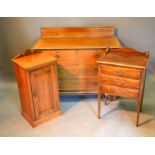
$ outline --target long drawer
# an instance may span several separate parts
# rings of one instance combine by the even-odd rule
[[[99,77],[99,81],[101,85],[111,85],[123,87],[128,88],[135,89],[139,89],[140,85],[140,81],[139,80],[124,78],[115,76],[111,76],[103,75]]]
[[[101,92],[109,94],[109,95],[120,96],[132,98],[137,98],[139,93],[139,90],[133,89],[123,88],[114,86],[102,85],[101,88]]]
[[[104,74],[116,76],[131,78],[135,79],[139,79],[141,76],[141,72],[140,70],[131,68],[119,67],[104,65],[100,65],[100,71],[102,75],[102,73]]]
[[[98,89],[98,81],[97,83],[98,79],[96,78],[76,78],[72,79],[68,78],[69,79],[65,78],[67,79],[60,79],[59,82],[59,87],[60,91],[64,90],[68,90],[72,91],[76,90],[80,91],[81,89],[81,91],[88,90],[97,91]]]
[[[86,64],[82,63],[80,64],[64,65],[57,65],[58,71],[58,75],[59,79],[65,77],[63,78],[68,77],[77,77],[75,76],[83,77],[92,76],[96,76],[98,72],[97,73],[98,69],[96,64]]]

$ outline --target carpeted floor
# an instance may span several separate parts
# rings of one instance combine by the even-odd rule
[[[144,97],[143,108],[142,112],[140,116],[140,127],[137,128],[135,125],[136,119],[136,103],[134,100],[124,99],[120,99],[116,101],[110,103],[106,106],[102,103],[102,116],[101,120],[97,119],[97,96],[61,96],[61,106],[62,116],[56,119],[42,125],[36,128],[32,128],[27,122],[20,114],[20,103],[16,81],[12,80],[12,81],[6,79],[4,80],[0,80],[0,136],[64,136],[113,136],[155,136],[155,77],[148,76],[146,80],[146,85]]]

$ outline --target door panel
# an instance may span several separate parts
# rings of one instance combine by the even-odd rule
[[[32,89],[32,95],[35,108],[35,111],[36,119],[39,119],[47,115],[49,115],[49,113],[53,113],[56,109],[56,106],[54,104],[54,96],[51,95],[53,94],[52,91],[53,91],[52,84],[52,79],[51,81],[52,76],[51,72],[52,70],[51,66],[47,66],[37,70],[31,71],[30,74]]]

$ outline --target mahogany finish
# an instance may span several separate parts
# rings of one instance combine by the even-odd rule
[[[136,126],[138,126],[139,120],[139,115],[142,109],[143,95],[144,91],[145,75],[148,64],[149,56],[148,52],[139,52],[133,49],[127,48],[122,48],[118,49],[107,49],[101,59],[97,61],[98,65],[98,71],[99,69],[98,76],[99,85],[98,102],[98,118],[100,118],[101,95],[102,93],[106,95],[112,95],[116,96],[125,97],[136,99],[138,103],[137,106],[137,119]]]
[[[26,118],[26,120],[33,126],[31,127],[36,127],[42,123],[54,118],[60,115],[60,107],[59,98],[58,87],[57,78],[56,63],[56,59],[49,55],[49,53],[39,52],[28,51],[25,53],[21,54],[11,60],[14,62],[19,91],[21,102],[22,115]]]
[[[34,50],[45,52],[50,52],[52,56],[56,57],[58,60],[58,69],[59,85],[59,89],[60,93],[67,94],[84,94],[97,93],[97,65],[96,61],[102,56],[104,52],[106,47],[117,48],[121,47],[120,43],[114,34],[114,27],[71,27],[67,28],[41,28],[41,36],[33,47]]]

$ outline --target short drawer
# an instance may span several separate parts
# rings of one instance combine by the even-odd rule
[[[100,65],[100,74],[104,74],[116,76],[125,77],[137,79],[140,79],[141,75],[141,70],[137,69],[130,68],[120,67],[111,66],[105,65]]]
[[[124,78],[115,76],[111,76],[103,75],[99,77],[99,81],[101,85],[112,85],[128,88],[135,89],[139,89],[140,83],[140,81],[139,80]]]
[[[123,88],[119,87],[111,86],[104,85],[106,86],[101,86],[101,92],[116,96],[119,96],[133,98],[137,98],[138,96],[139,91],[134,89]]]

